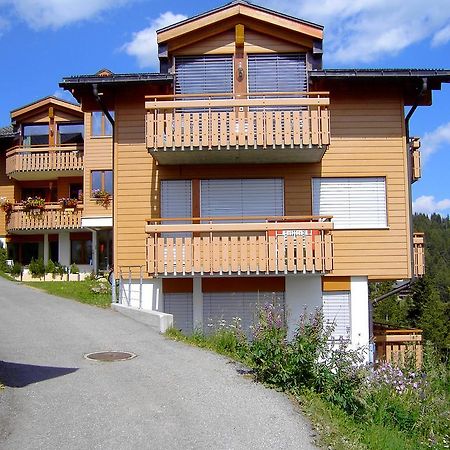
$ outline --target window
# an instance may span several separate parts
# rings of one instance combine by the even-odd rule
[[[100,190],[105,191],[112,195],[113,191],[113,187],[112,172],[111,170],[104,170],[100,171],[91,171],[91,191]]]
[[[176,75],[175,90],[175,94],[212,93],[224,93],[233,91],[233,62],[232,55],[204,55],[200,56],[181,56],[175,58],[175,71]]]
[[[75,184],[70,184],[69,197],[79,199],[77,200],[82,201],[83,197],[83,185],[80,183],[73,183]]]
[[[369,178],[314,178],[312,182],[313,206],[313,215],[328,216],[333,216],[332,220],[336,229],[347,229],[382,228],[387,228],[386,189],[386,181],[384,177],[371,177]]]
[[[69,144],[82,144],[84,141],[84,125],[81,123],[77,124],[71,123],[59,123],[58,126],[58,141],[60,145]]]
[[[307,82],[306,59],[305,54],[250,54],[248,57],[248,88],[249,92],[303,92],[307,91]]]
[[[92,260],[92,239],[84,240],[80,240],[76,239],[71,241],[71,263],[80,264],[91,264]]]
[[[323,312],[324,324],[333,326],[334,329],[331,335],[331,339],[350,339],[350,292],[346,291],[340,292],[323,292]]]
[[[91,114],[91,121],[92,119],[91,128],[91,135],[94,136],[101,137],[112,136],[112,126],[108,119],[102,111],[93,111]],[[109,111],[110,115],[114,118],[114,111]]]
[[[236,216],[280,216],[284,215],[284,183],[282,179],[219,179],[215,180],[201,180],[201,217],[207,217]]]
[[[23,142],[23,146],[27,147],[28,146],[43,145],[41,146],[49,145],[49,124],[33,124],[31,125],[23,125],[22,134]]]

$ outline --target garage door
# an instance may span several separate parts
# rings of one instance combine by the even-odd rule
[[[257,317],[258,307],[262,306],[266,303],[272,302],[284,310],[285,303],[284,298],[284,293],[280,292],[273,293],[271,292],[229,292],[225,293],[203,293],[203,322],[205,331],[209,330],[221,322],[227,325],[233,324],[237,317],[240,319],[240,323],[242,328],[247,334],[251,334],[251,326],[257,322]]]
[[[192,293],[168,293],[164,295],[164,312],[172,314],[174,319],[174,328],[179,329],[185,333],[191,333],[193,330],[193,298]]]

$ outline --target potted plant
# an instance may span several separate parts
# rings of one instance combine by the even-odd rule
[[[39,197],[28,197],[27,199],[22,201],[21,203],[23,208],[23,211],[26,212],[34,214],[42,214],[45,208],[45,200]]]
[[[96,201],[97,204],[101,205],[106,208],[110,205],[111,201],[111,195],[107,192],[101,189],[97,189],[92,191],[92,197],[97,200]]]
[[[69,213],[74,211],[78,204],[78,200],[75,198],[60,198],[58,202],[64,211]]]
[[[6,218],[6,223],[9,223],[10,219],[13,209],[13,203],[6,199],[8,198],[4,197],[0,197],[0,208],[5,212]]]

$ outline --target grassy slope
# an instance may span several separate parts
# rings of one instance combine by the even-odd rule
[[[42,290],[50,294],[75,300],[84,303],[106,308],[110,306],[111,300],[111,293],[96,293],[92,291],[92,288],[98,287],[99,283],[96,281],[75,281],[71,282],[63,281],[49,281],[47,282],[25,282],[24,284],[37,289]]]

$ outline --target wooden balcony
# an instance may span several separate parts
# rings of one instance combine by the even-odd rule
[[[42,146],[20,146],[14,147],[7,151],[6,156],[6,174],[11,178],[22,180],[55,179],[59,177],[80,176],[83,170],[83,144],[70,144],[56,147]]]
[[[16,232],[42,230],[68,230],[81,228],[82,206],[72,209],[64,209],[57,203],[50,203],[46,205],[44,210],[24,211],[22,206],[18,205],[14,206],[13,210],[7,223],[7,228],[8,232]]]
[[[414,259],[414,273],[416,277],[420,277],[424,276],[425,272],[425,258],[424,237],[424,233],[414,233],[413,237]]]
[[[413,183],[421,178],[421,154],[419,149],[421,145],[420,138],[414,137],[416,138],[411,138],[410,143],[410,147],[411,169],[411,182]]]
[[[317,273],[324,274],[333,271],[333,244],[332,233],[333,225],[329,218],[321,217],[249,217],[245,218],[219,218],[163,219],[152,219],[147,222],[147,272],[154,277],[164,277],[206,275],[264,275]],[[249,220],[243,223],[228,223],[232,220]]]
[[[237,95],[229,94],[201,95],[200,94],[147,97],[146,139],[149,151],[160,164],[294,163],[303,162],[320,162],[330,142],[329,92],[308,92],[306,93],[258,93]]]

